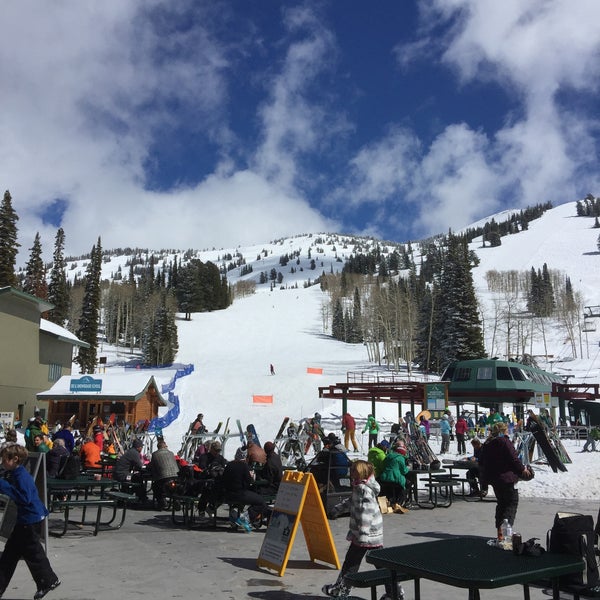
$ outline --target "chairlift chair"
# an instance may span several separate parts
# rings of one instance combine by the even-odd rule
[[[582,329],[583,332],[595,332],[596,330],[596,323],[593,321],[589,321],[591,320],[584,319],[584,321]]]

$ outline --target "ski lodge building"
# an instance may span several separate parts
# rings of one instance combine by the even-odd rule
[[[14,420],[24,422],[33,415],[36,407],[36,393],[46,389],[63,376],[71,374],[73,352],[78,347],[88,347],[87,343],[80,340],[69,331],[41,317],[43,313],[53,308],[52,304],[11,287],[1,287],[0,295],[0,413],[12,413]],[[45,404],[38,404],[40,411],[44,417],[47,409]]]
[[[160,390],[160,387],[155,378],[142,370],[133,372],[130,370],[120,373],[68,376],[61,377],[49,390],[36,394],[39,402],[48,402],[48,411],[47,418],[49,423],[59,422],[64,423],[72,417],[82,426],[98,416],[106,424],[112,415],[117,423],[125,422],[131,424],[157,417],[159,407],[168,405]]]

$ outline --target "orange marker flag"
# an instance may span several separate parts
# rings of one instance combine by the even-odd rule
[[[323,373],[323,369],[321,368],[317,368],[307,367],[307,373],[310,374],[317,374],[322,375]]]
[[[264,404],[272,404],[273,402],[273,396],[271,395],[253,395],[253,403]]]

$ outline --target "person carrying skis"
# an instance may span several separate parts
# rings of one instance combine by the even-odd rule
[[[369,435],[368,442],[368,449],[377,444],[377,440],[378,434],[380,427],[378,423],[373,415],[368,415],[367,421],[362,431],[363,434],[368,430]]]
[[[321,427],[321,416],[317,411],[312,418],[306,421],[304,426],[305,432],[309,435],[305,445],[304,453],[306,454],[312,445],[316,454],[321,451],[322,445],[321,441],[324,436],[324,433]]]

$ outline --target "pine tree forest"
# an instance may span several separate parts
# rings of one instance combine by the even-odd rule
[[[580,319],[583,309],[581,297],[574,293],[568,276],[552,270],[545,264],[529,273],[491,271],[486,274],[488,290],[494,293],[494,315],[490,322],[484,323],[474,288],[471,270],[475,266],[474,253],[468,250],[468,236],[449,235],[424,243],[418,269],[413,260],[413,254],[384,256],[376,251],[368,255],[356,256],[347,262],[341,275],[325,274],[321,277],[321,287],[330,294],[329,308],[323,308],[323,320],[330,319],[331,333],[334,338],[351,343],[365,343],[370,360],[394,370],[404,369],[410,374],[414,364],[427,372],[440,373],[451,361],[499,355],[527,361],[531,360],[531,344],[535,334],[544,336],[545,321],[549,318],[557,319],[566,330],[573,346],[573,357],[581,353]],[[484,347],[484,326],[492,343],[487,353]]]
[[[477,254],[467,244],[479,235],[483,247],[501,244],[501,237],[527,229],[529,221],[539,217],[552,205],[544,204],[516,212],[504,222],[489,221],[483,226],[458,235],[437,236],[414,244],[381,245],[355,240],[353,254],[346,259],[341,272],[322,273],[315,278],[330,299],[322,308],[323,328],[337,340],[365,345],[370,361],[396,371],[405,370],[410,375],[415,365],[427,372],[439,373],[453,360],[499,355],[529,361],[533,337],[543,335],[549,317],[561,323],[572,343],[573,357],[582,353],[580,316],[583,312],[582,299],[573,289],[569,277],[543,264],[527,272],[489,271],[486,275],[487,289],[494,294],[493,314],[482,315],[474,289],[472,270],[478,263]],[[244,276],[254,271],[239,251],[219,257],[220,266],[199,260],[191,249],[166,261],[164,250],[155,255],[144,249],[121,248],[103,252],[100,237],[88,256],[75,257],[85,268],[85,275],[68,278],[67,263],[75,267],[74,258],[66,259],[64,253],[66,234],[62,228],[57,229],[52,262],[44,265],[40,235],[35,235],[24,271],[15,272],[18,241],[17,217],[9,190],[5,192],[0,208],[0,287],[11,286],[45,300],[54,307],[42,316],[72,331],[90,347],[81,348],[76,360],[82,373],[95,373],[103,342],[120,347],[124,353],[141,355],[143,364],[154,366],[172,364],[178,348],[176,313],[182,313],[187,320],[196,312],[226,309],[234,298],[253,294],[257,285],[283,285],[284,274],[275,268],[259,272],[258,280],[239,280],[232,289],[227,282],[227,272],[236,268]],[[102,279],[102,266],[109,254],[130,256],[126,265],[108,279]],[[591,195],[577,205],[578,216],[600,215],[600,202]],[[280,255],[279,266],[301,271],[300,249]],[[308,248],[309,271],[318,269],[321,238],[317,236],[314,249]],[[268,250],[262,250],[256,261],[267,256]],[[484,332],[488,347],[484,348]]]
[[[0,287],[10,286],[47,301],[54,307],[42,316],[74,333],[88,345],[81,348],[76,359],[81,373],[95,373],[98,367],[98,352],[104,342],[119,345],[132,354],[139,349],[144,364],[151,366],[167,365],[173,363],[178,347],[176,321],[176,312],[184,312],[189,319],[192,312],[223,309],[231,304],[232,296],[226,278],[214,264],[193,259],[182,266],[175,261],[160,268],[152,254],[137,252],[129,265],[129,273],[124,278],[122,273],[114,274],[110,282],[102,279],[103,251],[99,237],[89,256],[79,257],[87,263],[85,276],[70,282],[67,273],[67,261],[64,255],[65,233],[62,228],[57,229],[52,264],[45,265],[42,258],[42,246],[39,232],[34,238],[24,272],[17,273],[15,268],[18,249],[18,217],[13,208],[10,192],[6,191],[0,209]]]

